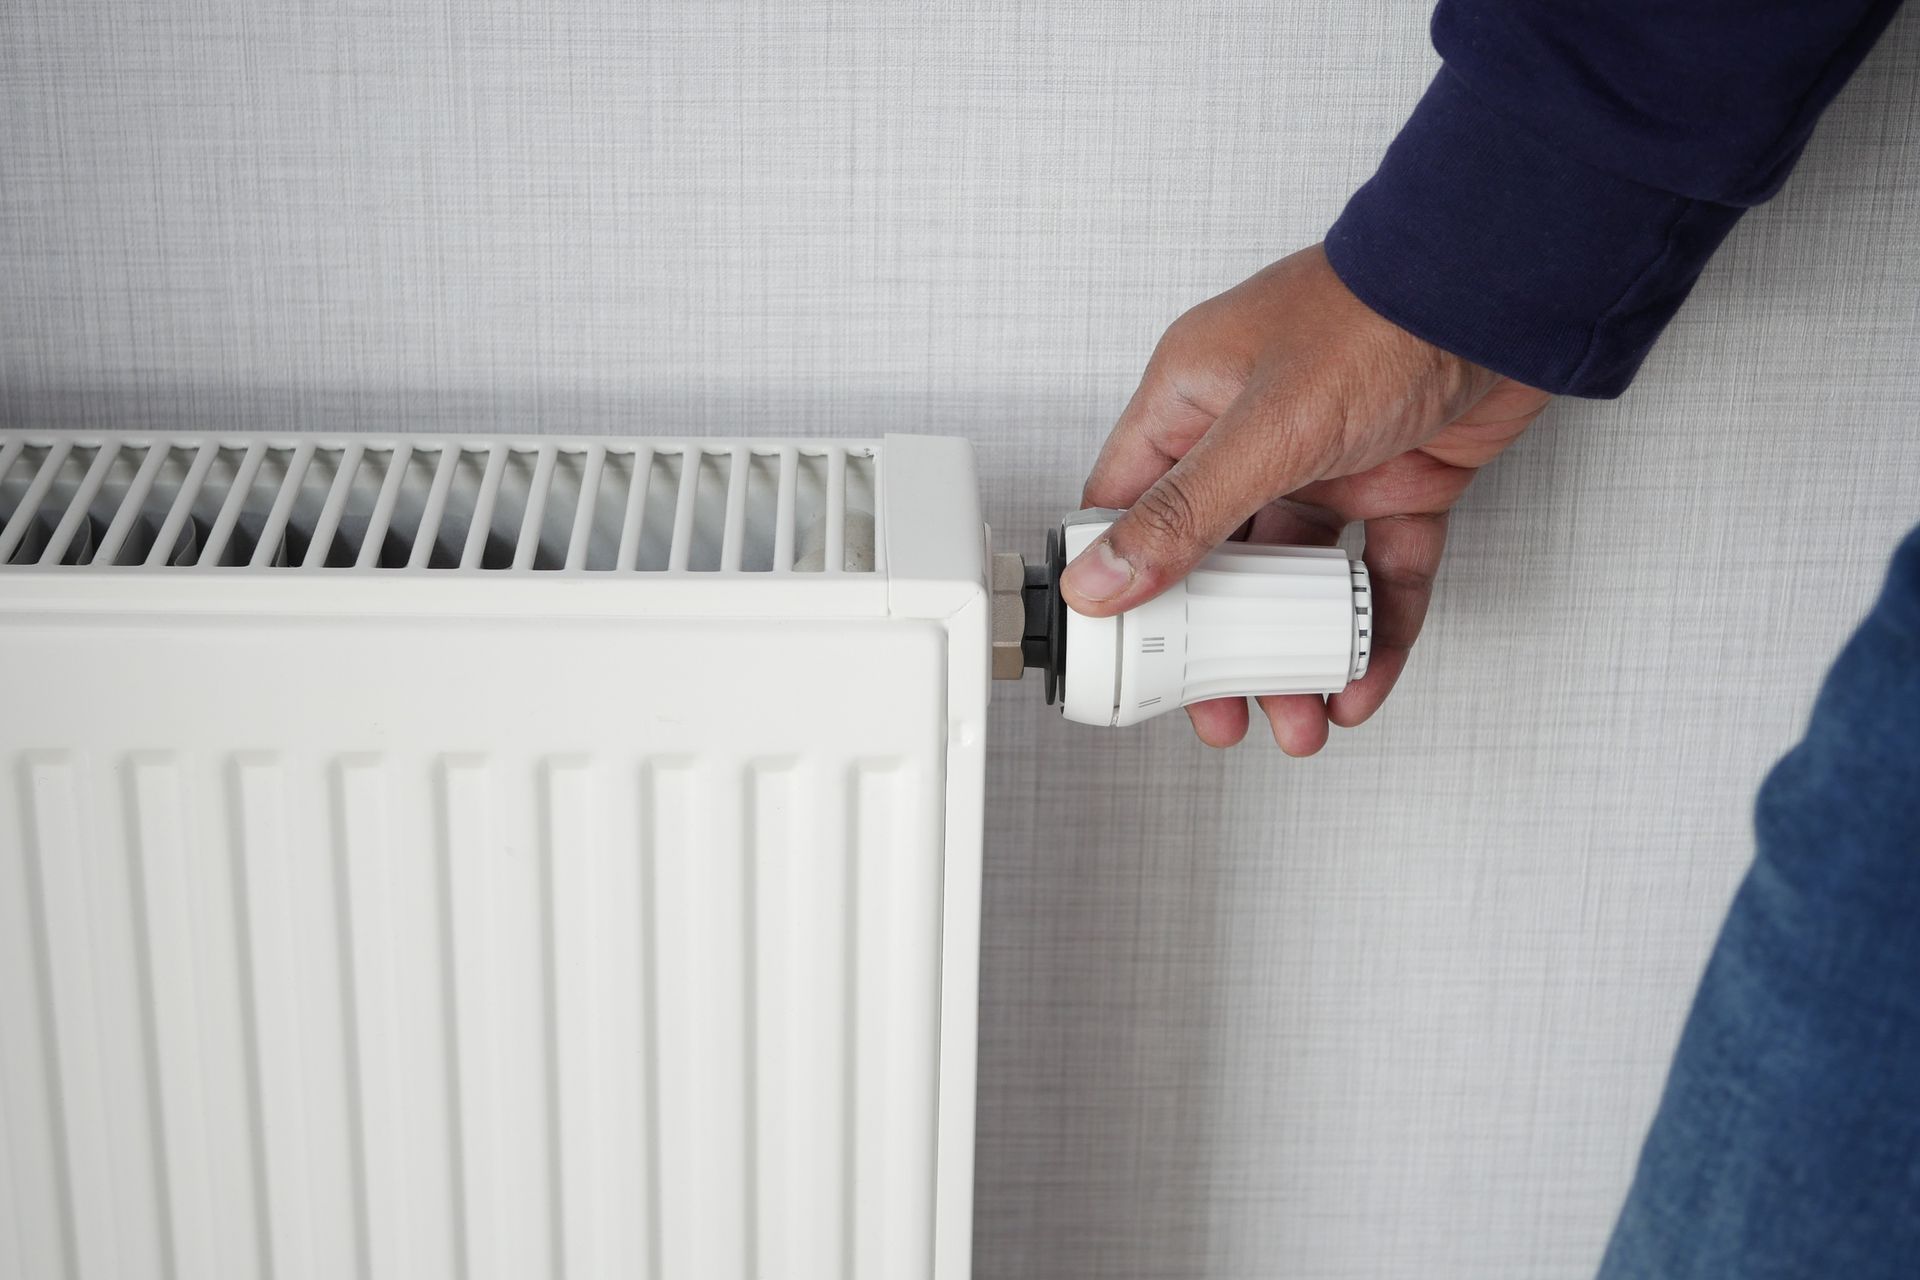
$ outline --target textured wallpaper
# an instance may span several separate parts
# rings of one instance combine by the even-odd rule
[[[1920,21],[1908,13],[1832,112],[1787,193],[1740,228],[1630,395],[1615,404],[1562,404],[1476,484],[1459,513],[1427,636],[1387,711],[1313,761],[1199,748],[1176,717],[1112,734],[1061,724],[1027,685],[997,691],[989,801],[977,1242],[982,1280],[1583,1277],[1597,1259],[1718,916],[1746,860],[1752,788],[1797,732],[1821,669],[1867,603],[1896,535],[1920,514]],[[1065,4],[353,3],[9,0],[0,19],[0,424],[758,433],[954,432],[978,443],[997,539],[1029,550],[1065,508],[1161,328],[1182,309],[1319,234],[1370,167],[1431,72],[1424,1]]]

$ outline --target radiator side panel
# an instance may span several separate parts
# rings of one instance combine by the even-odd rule
[[[97,1276],[648,1277],[654,1280],[933,1276],[943,1201],[971,1191],[936,1178],[944,1144],[971,1147],[971,1129],[942,1134],[943,1052],[963,1041],[969,1095],[974,1027],[942,1025],[948,831],[949,633],[934,621],[793,622],[777,638],[724,622],[375,620],[97,619],[49,616],[0,624],[0,950],[0,1274]],[[979,742],[954,745],[977,779]]]

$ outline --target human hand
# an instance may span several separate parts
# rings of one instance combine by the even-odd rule
[[[1354,727],[1376,712],[1400,674],[1423,621],[1444,545],[1447,515],[1478,469],[1512,443],[1549,402],[1550,394],[1512,381],[1427,343],[1379,316],[1349,292],[1316,245],[1286,258],[1180,316],[1161,338],[1136,391],[1107,440],[1083,492],[1083,505],[1131,509],[1068,567],[1060,582],[1065,601],[1082,614],[1107,617],[1146,602],[1186,575],[1203,557],[1245,525],[1254,542],[1332,545],[1348,522],[1363,521],[1376,624],[1366,677],[1330,697],[1287,695],[1258,698],[1278,745],[1292,756],[1309,756],[1326,744],[1330,723]],[[1250,720],[1245,699],[1215,699],[1188,707],[1196,733],[1211,746],[1229,747],[1244,738]]]

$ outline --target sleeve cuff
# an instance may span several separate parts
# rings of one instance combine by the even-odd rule
[[[1461,78],[1443,67],[1371,178],[1356,192],[1326,237],[1326,254],[1339,277],[1368,307],[1429,342],[1509,377],[1557,394],[1608,398],[1622,393],[1742,209],[1680,197],[1590,168],[1483,105]]]

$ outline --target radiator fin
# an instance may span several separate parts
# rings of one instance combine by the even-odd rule
[[[938,930],[940,911],[939,867],[929,862],[895,857],[893,851],[913,845],[916,813],[915,777],[895,760],[861,760],[851,781],[854,864],[850,894],[856,983],[849,1109],[854,1118],[849,1187],[843,1202],[852,1209],[853,1276],[860,1280],[929,1274],[932,1268],[933,1180],[918,1164],[931,1153],[938,1033],[938,1010],[923,994],[939,985],[938,967],[931,950],[913,947],[910,939],[922,930]]]
[[[878,569],[879,445],[868,442],[573,440],[457,440],[438,437],[251,438],[226,436],[166,437],[0,434],[0,566],[290,569],[360,571],[395,569],[591,573],[621,570],[683,574],[844,574]]]
[[[754,878],[756,1049],[766,1068],[755,1082],[753,1106],[759,1140],[755,1168],[756,1245],[761,1259],[783,1259],[796,1276],[842,1277],[848,1273],[842,1197],[848,1188],[848,1095],[842,1088],[850,1046],[846,1035],[825,1033],[850,1025],[848,895],[851,861],[846,855],[848,805],[832,792],[811,788],[796,761],[760,762],[750,779]]]
[[[119,1199],[109,1113],[109,1081],[98,1013],[100,995],[95,952],[90,943],[88,872],[100,873],[102,859],[84,856],[92,846],[83,830],[87,806],[78,791],[72,759],[62,753],[26,761],[25,780],[31,817],[27,833],[28,877],[37,918],[46,1033],[61,1106],[58,1118],[59,1162],[64,1175],[63,1217],[73,1275],[106,1277],[116,1273],[121,1248],[139,1251],[132,1240],[122,1240],[112,1208]],[[146,1218],[152,1201],[142,1194],[136,1206]]]

